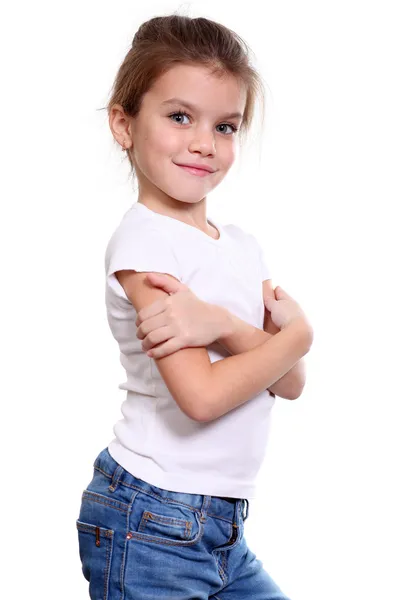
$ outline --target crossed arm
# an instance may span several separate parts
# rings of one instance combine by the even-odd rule
[[[264,329],[262,330],[242,320],[235,315],[229,313],[229,318],[230,322],[229,333],[221,336],[217,341],[232,355],[240,354],[261,345],[274,335],[280,331],[270,318],[267,310],[265,308],[264,321]],[[282,377],[269,388],[268,388],[271,393],[285,399],[293,400],[298,398],[301,394],[305,385],[306,376],[304,358],[302,358]],[[274,291],[270,280],[263,281],[263,297],[270,296],[274,297]]]

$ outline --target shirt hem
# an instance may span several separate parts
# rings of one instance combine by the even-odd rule
[[[108,446],[108,450],[112,458],[133,476],[162,489],[173,492],[201,495],[230,497],[241,499],[255,500],[256,486],[252,485],[243,486],[239,489],[233,489],[231,484],[221,484],[221,479],[217,480],[207,475],[204,478],[197,474],[195,479],[190,479],[188,473],[179,474],[164,472],[149,471],[139,455],[121,445],[115,438]]]

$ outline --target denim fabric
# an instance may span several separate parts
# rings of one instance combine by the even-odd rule
[[[222,497],[172,492],[152,485],[132,475],[116,462],[105,447],[95,459],[93,477],[87,488],[83,491],[80,512],[76,523],[82,572],[89,585],[89,595],[92,600],[271,600],[289,600],[263,568],[263,564],[247,546],[244,536],[244,522],[247,518],[249,503],[247,499],[227,499]]]

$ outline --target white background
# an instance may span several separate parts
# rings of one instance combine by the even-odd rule
[[[128,160],[113,142],[104,108],[117,70],[141,21],[176,10],[221,21],[248,41],[267,86],[267,115],[261,143],[249,144],[225,181],[207,198],[208,213],[222,223],[236,223],[254,234],[262,245],[276,285],[281,285],[300,303],[314,327],[314,344],[306,358],[307,384],[302,396],[292,403],[277,397],[267,455],[259,479],[259,498],[251,503],[246,528],[247,543],[291,600],[371,600],[400,597],[399,564],[399,352],[399,162],[400,154],[399,21],[396,1],[255,1],[237,5],[227,2],[93,2],[16,2],[1,8],[2,137],[1,159],[2,361],[2,489],[3,589],[9,584],[9,598],[88,599],[87,584],[80,570],[75,524],[82,491],[91,479],[93,459],[110,442],[125,393],[117,388],[124,379],[117,345],[107,325],[104,298],[104,250],[110,235],[135,198],[129,178]]]

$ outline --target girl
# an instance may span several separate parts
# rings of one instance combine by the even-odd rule
[[[245,43],[229,29],[208,19],[174,15],[153,18],[140,27],[117,74],[108,108],[110,130],[116,141],[127,151],[131,167],[138,180],[138,200],[125,214],[108,243],[105,259],[107,319],[118,345],[127,380],[118,387],[127,391],[121,410],[124,417],[114,425],[114,439],[96,456],[92,481],[83,492],[77,527],[82,568],[92,599],[134,600],[200,600],[288,600],[245,543],[244,528],[250,499],[255,498],[255,480],[264,456],[275,393],[286,399],[298,398],[304,385],[303,358],[312,344],[312,329],[299,305],[281,289],[273,290],[269,271],[255,237],[233,224],[224,226],[205,216],[207,195],[221,182],[234,162],[237,135],[247,131],[252,120],[255,96],[262,83],[248,60]]]

